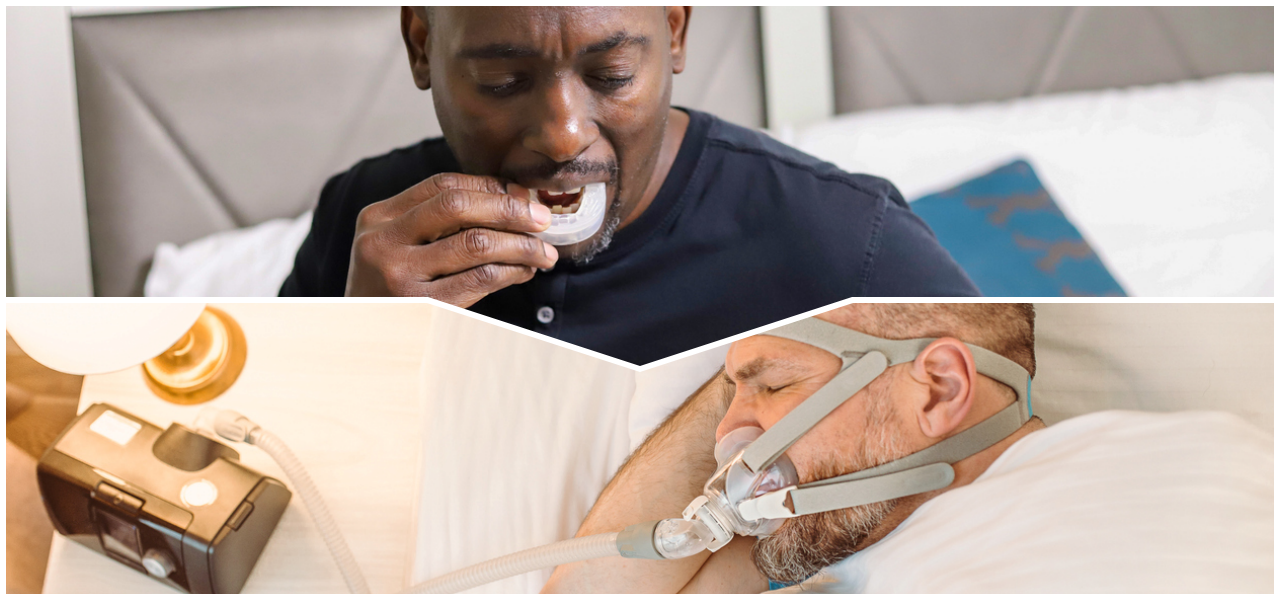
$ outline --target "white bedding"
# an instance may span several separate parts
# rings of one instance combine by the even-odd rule
[[[144,295],[150,297],[259,297],[276,296],[292,268],[297,251],[310,229],[312,212],[308,211],[299,217],[275,219],[254,226],[216,233],[179,247],[167,242],[158,246],[144,286]]]
[[[909,200],[949,187],[1018,157],[1028,157],[1046,186],[1127,291],[1134,296],[1271,296],[1273,292],[1273,192],[1274,188],[1273,79],[1272,74],[1231,76],[1162,86],[1056,95],[962,107],[944,106],[910,107],[848,115],[798,130],[778,132],[779,138],[850,171],[876,174],[892,180]],[[160,245],[146,284],[146,295],[225,296],[276,295],[311,222],[307,216],[214,235],[183,246]]]
[[[1131,296],[1271,296],[1273,292],[1274,146],[1274,77],[1268,74],[1236,75],[1167,85],[1046,96],[980,105],[907,107],[847,115],[799,129],[777,132],[780,139],[846,170],[887,177],[910,200],[945,189],[1019,157],[1028,158],[1044,184]]]
[[[1013,444],[974,483],[927,501],[882,540],[825,569],[800,589],[828,593],[998,594],[1035,593],[1271,593],[1274,587],[1274,479],[1273,440],[1232,415],[1205,410],[1160,415],[1127,411],[1105,411],[1082,416],[1029,435]]]

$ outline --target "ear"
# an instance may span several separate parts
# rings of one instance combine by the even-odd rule
[[[951,337],[944,337],[933,342],[922,351],[913,362],[909,370],[909,376],[916,382],[926,386],[928,397],[914,408],[922,433],[931,438],[941,438],[953,433],[964,420],[972,406],[976,389],[977,374],[974,359],[969,349],[963,342]]]
[[[424,7],[401,7],[401,23],[402,35],[408,52],[411,69],[416,86],[422,90],[430,89],[430,71],[428,58],[429,40],[428,16]]]
[[[682,73],[685,67],[686,55],[686,37],[689,19],[691,15],[692,7],[666,7],[667,22],[671,31],[671,43],[672,71],[676,74]]]

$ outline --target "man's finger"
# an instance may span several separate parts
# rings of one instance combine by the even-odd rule
[[[529,234],[506,232],[483,228],[470,228],[429,244],[415,247],[410,253],[410,261],[426,267],[425,273],[433,279],[459,273],[486,263],[495,263],[553,269],[559,254],[553,246]]]
[[[537,232],[545,230],[550,225],[551,215],[549,208],[539,203],[505,194],[496,194],[464,190],[450,189],[443,192],[431,200],[418,205],[401,216],[391,226],[396,229],[396,234],[404,243],[417,244],[431,242],[465,229],[477,227],[516,232]]]
[[[375,211],[367,217],[380,222],[397,218],[417,206],[438,196],[446,190],[470,190],[478,192],[494,194],[503,194],[507,192],[506,187],[494,177],[470,175],[455,173],[440,173],[418,183],[393,197],[370,206]]]
[[[507,287],[525,282],[531,279],[537,271],[532,267],[517,265],[509,265],[489,263],[440,279],[424,285],[427,295],[460,307],[468,307],[489,294]]]

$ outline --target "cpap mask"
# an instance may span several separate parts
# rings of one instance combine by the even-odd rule
[[[585,241],[599,231],[604,219],[606,204],[606,187],[604,183],[595,183],[584,186],[578,190],[571,190],[562,194],[549,195],[546,200],[555,204],[549,206],[552,212],[550,225],[547,230],[533,235],[555,246],[565,246]],[[530,190],[530,201],[548,204],[540,200],[539,190]]]
[[[785,451],[827,415],[893,365],[911,362],[935,339],[887,340],[858,332],[815,318],[807,318],[764,333],[818,347],[843,360],[839,374],[766,431],[753,427],[740,428],[725,435],[716,446],[717,469],[700,495],[684,510],[683,517],[704,522],[716,538],[707,548],[715,552],[737,535],[764,537],[774,532],[786,519],[894,499],[945,488],[955,479],[952,464],[986,449],[1017,431],[1030,417],[1030,375],[1020,365],[991,351],[966,343],[974,358],[977,371],[1014,389],[1018,401],[978,424],[939,443],[883,465],[832,478],[801,484]]]
[[[707,549],[715,551],[732,539],[734,535],[765,536],[774,532],[786,519],[761,517],[748,519],[737,508],[743,503],[768,493],[797,485],[798,477],[790,460],[784,455],[762,470],[754,472],[743,463],[742,457],[747,448],[765,432],[761,428],[748,426],[733,430],[722,438],[715,448],[717,470],[704,486],[703,494],[694,500],[683,512],[684,519],[700,521],[708,527],[714,537]]]
[[[982,422],[942,442],[886,464],[837,477],[801,484],[785,451],[827,415],[893,365],[911,362],[935,339],[885,340],[810,317],[763,333],[812,345],[840,357],[843,366],[837,375],[768,430],[745,426],[727,434],[715,445],[717,468],[699,496],[676,518],[635,524],[621,531],[574,538],[499,557],[419,583],[403,591],[414,593],[454,593],[512,576],[567,563],[607,557],[667,560],[689,557],[706,550],[717,551],[737,535],[762,537],[774,533],[788,518],[857,506],[945,488],[955,479],[951,464],[973,455],[1010,436],[1030,418],[1030,377],[1026,370],[1009,359],[969,344],[978,372],[1015,389],[1018,401]],[[279,439],[236,412],[213,409],[201,417],[215,436],[258,446],[276,460],[296,487],[352,592],[369,592],[365,579],[316,488],[298,460]],[[596,190],[603,214],[603,184]]]

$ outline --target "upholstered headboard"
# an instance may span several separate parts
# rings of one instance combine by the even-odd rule
[[[72,28],[94,290],[97,295],[139,295],[158,242],[184,243],[215,232],[298,215],[313,205],[326,178],[361,160],[439,133],[430,96],[413,87],[399,31],[398,7],[346,8],[301,8],[249,8],[76,16]],[[690,50],[686,72],[677,77],[672,103],[708,111],[745,126],[762,126],[763,115],[757,17],[754,7],[701,7],[694,11],[688,39]]]
[[[841,113],[909,104],[962,103],[1004,99],[1039,94],[1163,83],[1236,72],[1273,72],[1273,7],[834,7],[830,9],[835,112]]]

